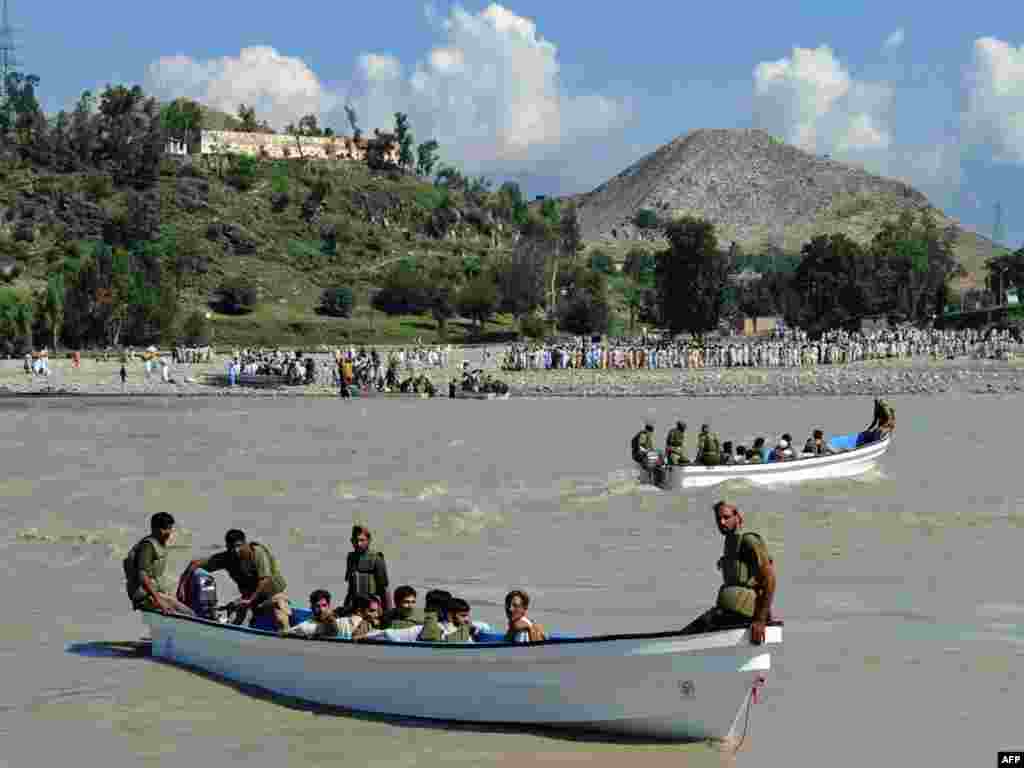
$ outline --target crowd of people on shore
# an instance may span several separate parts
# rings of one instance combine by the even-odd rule
[[[795,368],[854,363],[868,360],[921,358],[946,359],[965,357],[1008,360],[1022,341],[1019,336],[1006,330],[993,330],[984,334],[972,329],[957,331],[923,330],[908,327],[868,333],[828,331],[817,340],[810,340],[803,331],[793,330],[765,339],[752,340],[735,338],[700,342],[692,339],[671,341],[648,338],[610,338],[601,342],[583,338],[557,343],[511,344],[500,359],[500,368],[509,371],[573,369],[604,370],[738,368]]]

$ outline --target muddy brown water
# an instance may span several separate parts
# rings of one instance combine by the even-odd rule
[[[1017,429],[1021,397],[895,398],[900,431],[880,470],[862,479],[765,490],[743,485],[672,495],[639,485],[625,455],[629,438],[648,414],[657,418],[659,437],[678,415],[694,426],[708,419],[725,440],[792,432],[799,443],[814,426],[837,432],[861,428],[870,414],[870,399],[405,401],[106,399],[0,400],[0,557],[4,611],[0,620],[0,766],[249,764],[317,766],[353,760],[364,766],[551,764],[719,765],[730,764],[861,766],[867,764],[984,765],[1001,749],[1024,747],[1024,603],[1018,573],[1024,537],[1024,500]],[[778,607],[787,633],[737,759],[705,744],[648,744],[512,728],[448,727],[318,710],[250,691],[148,658],[133,646],[146,632],[123,592],[120,560],[156,511],[172,511],[182,528],[170,568],[176,576],[189,557],[213,552],[228,527],[239,527],[277,552],[296,602],[321,585],[339,593],[352,522],[371,524],[396,584],[446,588],[472,602],[474,617],[500,625],[502,596],[514,585],[532,593],[533,615],[554,630],[597,633],[667,629],[685,623],[714,597],[720,543],[709,507],[722,494],[746,509],[748,527],[764,534],[780,568]]]

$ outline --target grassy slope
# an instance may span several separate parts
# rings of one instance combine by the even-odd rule
[[[429,343],[438,339],[436,323],[428,315],[388,317],[369,308],[368,296],[390,264],[406,256],[428,265],[440,258],[458,259],[474,253],[486,261],[503,249],[492,249],[489,238],[465,229],[456,240],[439,241],[420,233],[430,211],[431,185],[409,176],[391,178],[371,173],[363,164],[342,162],[327,171],[333,188],[320,221],[334,223],[339,231],[337,256],[329,258],[319,253],[319,224],[308,225],[300,216],[301,203],[308,193],[309,174],[293,163],[287,168],[290,205],[278,214],[270,206],[272,167],[261,167],[259,177],[251,189],[242,193],[221,182],[213,171],[205,172],[210,183],[209,208],[188,214],[177,201],[178,180],[170,163],[159,181],[162,226],[172,225],[180,236],[192,232],[211,261],[210,272],[187,287],[182,298],[183,310],[207,309],[211,293],[224,276],[246,275],[258,286],[261,301],[255,312],[244,317],[213,316],[217,344],[335,344],[345,341],[406,342],[418,337]],[[19,192],[49,187],[74,192],[85,191],[85,174],[55,174],[24,167],[0,167],[0,207],[15,202]],[[28,249],[25,273],[15,281],[16,287],[39,289],[54,264],[58,232],[42,228]],[[240,256],[205,238],[206,228],[215,220],[242,226],[259,243],[256,253]],[[325,317],[314,312],[322,289],[334,285],[350,285],[356,293],[357,308],[351,319]],[[358,201],[361,194],[387,194],[401,205],[388,215],[389,227],[368,223]],[[512,319],[499,315],[481,340],[505,338],[511,333]],[[457,342],[474,339],[469,322],[449,321],[447,340]],[[99,203],[111,214],[125,210],[125,191],[119,189]]]

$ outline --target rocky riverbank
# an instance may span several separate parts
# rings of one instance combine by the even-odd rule
[[[938,395],[954,391],[969,394],[1004,394],[1024,391],[1024,361],[962,360],[945,361],[884,361],[803,369],[608,370],[492,371],[510,385],[513,396],[542,397],[746,397]],[[146,379],[141,362],[129,363],[127,384],[122,388],[118,375],[121,363],[83,359],[80,369],[72,368],[69,360],[53,360],[49,378],[25,374],[19,361],[0,361],[0,395],[26,395],[275,396],[338,396],[335,388],[327,383],[271,389],[209,384],[206,376],[223,374],[223,361],[174,367],[172,383],[164,383],[156,372]],[[442,395],[447,393],[448,381],[460,372],[455,362],[448,368],[424,370]]]

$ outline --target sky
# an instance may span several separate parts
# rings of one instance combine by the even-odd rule
[[[114,0],[73,5],[63,0],[8,0],[25,70],[40,76],[39,97],[47,113],[70,107],[86,88],[95,92],[108,83],[138,84],[160,99],[187,96],[232,113],[244,102],[278,129],[310,112],[341,133],[350,133],[343,106],[353,105],[365,133],[392,128],[396,110],[408,113],[416,140],[437,139],[443,161],[496,180],[517,179],[529,195],[586,192],[681,134],[700,128],[762,128],[794,145],[909,182],[965,227],[991,237],[1000,205],[1004,244],[1016,248],[1024,243],[1024,166],[1024,4],[1008,3],[859,2],[689,3],[637,0],[624,4],[574,0],[509,0],[503,3],[405,1],[319,4],[178,0],[173,5]]]

